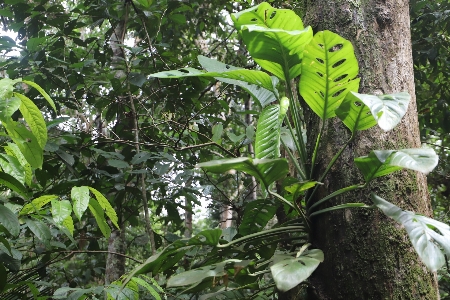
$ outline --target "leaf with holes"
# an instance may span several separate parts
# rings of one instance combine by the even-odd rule
[[[151,74],[150,77],[163,78],[172,78],[195,77],[222,78],[231,79],[242,81],[262,87],[274,93],[274,88],[271,77],[267,74],[261,71],[242,69],[237,69],[220,72],[205,72],[192,68],[183,68],[178,70],[165,71],[157,73]]]
[[[440,222],[424,216],[416,214],[410,211],[404,211],[398,207],[372,193],[372,200],[377,207],[386,215],[403,225],[407,232],[411,242],[423,263],[426,265],[431,272],[435,272],[445,265],[446,260],[442,252],[443,252],[448,256],[450,256],[450,226]],[[440,246],[443,250],[441,252]],[[437,229],[440,233],[436,232]]]
[[[344,104],[345,102],[362,103],[369,108],[370,114],[368,114],[365,108],[359,121],[361,127],[365,129],[368,126],[373,124],[373,122],[378,123],[379,127],[385,131],[392,130],[401,120],[406,113],[411,97],[408,93],[404,92],[398,93],[377,96],[354,93],[348,93],[346,99],[343,104],[344,106],[343,110],[345,110],[345,106],[348,106],[349,104]],[[340,117],[348,127],[347,123],[352,124],[352,121],[344,119]],[[353,112],[351,119],[355,119],[356,114]],[[338,110],[342,117],[341,107],[340,106]],[[358,119],[354,120],[358,122]],[[362,128],[357,130],[363,130]]]
[[[264,69],[270,72],[282,80],[288,81],[298,76],[302,71],[301,63],[305,46],[312,40],[312,31],[311,27],[304,28],[302,20],[294,11],[286,9],[278,9],[274,8],[269,4],[264,2],[249,9],[231,15],[235,28],[239,31],[248,50],[253,59]]]
[[[275,88],[278,83],[278,78],[271,75],[272,83],[273,87],[274,87],[273,91],[269,90],[258,85],[248,83],[244,81],[232,79],[218,77],[215,79],[222,81],[222,82],[239,86],[248,92],[254,99],[258,101],[262,108],[274,101],[278,99],[278,92],[276,88]],[[200,55],[198,59],[203,68],[209,72],[224,72],[228,70],[235,70],[242,69],[237,67],[226,64],[213,59],[208,58]]]
[[[355,158],[355,163],[358,168],[363,174],[364,178],[368,182],[375,178],[387,175],[393,172],[404,168],[421,172],[427,174],[435,168],[438,162],[439,157],[432,148],[418,148],[416,149],[386,150],[374,150],[367,156]]]
[[[215,160],[198,164],[196,167],[201,168],[214,173],[224,173],[233,170],[242,171],[256,178],[262,182],[265,188],[277,180],[281,179],[289,172],[287,160],[282,158],[278,159],[254,159],[243,157],[238,158]]]
[[[350,130],[352,132],[359,130],[365,130],[374,126],[378,123],[373,116],[368,106],[367,106],[356,96],[354,92],[349,92],[340,106],[335,111],[336,114]]]
[[[341,104],[349,91],[358,91],[359,85],[359,78],[355,78],[359,71],[358,63],[351,43],[338,35],[329,31],[321,31],[316,34],[311,42],[305,49],[302,64],[302,75],[299,87],[300,92],[305,101],[314,112],[322,119],[326,119],[336,116],[335,111]]]
[[[282,254],[276,255],[274,259],[275,264],[270,267],[272,275],[278,290],[285,292],[291,289],[307,279],[324,259],[324,256],[322,251],[318,249],[313,249],[308,251],[303,252],[301,256],[294,258],[290,255]]]

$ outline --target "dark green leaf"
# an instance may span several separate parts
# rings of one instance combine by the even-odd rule
[[[16,236],[19,234],[20,230],[20,224],[17,215],[13,213],[10,209],[0,204],[0,223],[8,230],[11,235]]]

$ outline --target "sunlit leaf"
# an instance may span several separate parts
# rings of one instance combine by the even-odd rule
[[[81,220],[83,214],[86,210],[88,208],[89,202],[89,191],[88,187],[84,186],[80,186],[82,187],[73,187],[71,191],[71,196],[73,203],[73,210],[78,219]]]
[[[54,195],[45,195],[34,199],[29,203],[24,206],[19,213],[20,216],[25,215],[31,213],[37,213],[42,207],[48,203],[53,200],[58,199],[58,196]]]
[[[3,185],[17,193],[23,197],[28,198],[29,196],[27,192],[25,187],[17,179],[10,175],[6,173],[0,171],[0,185]]]
[[[32,175],[32,170],[30,165],[25,158],[17,145],[13,143],[8,143],[8,146],[5,146],[5,151],[7,154],[16,158],[22,166],[24,171],[25,181],[26,185],[31,185]]]
[[[33,82],[25,80],[22,81],[22,82],[27,84],[38,90],[41,95],[45,98],[55,112],[56,112],[56,107],[53,101],[49,95],[37,84]]]
[[[3,98],[0,102],[0,119],[1,121],[5,121],[9,119],[12,115],[12,114],[18,110],[21,104],[20,98],[16,97],[11,97],[9,98]]]
[[[20,111],[27,124],[31,130],[31,131],[36,138],[38,143],[43,150],[47,141],[47,131],[46,124],[44,120],[43,116],[38,107],[27,97],[18,93],[14,93],[15,96],[21,99],[21,104],[19,108]]]
[[[53,219],[57,224],[61,224],[70,216],[72,211],[72,207],[70,201],[66,200],[52,200],[51,203],[51,210],[53,218]]]
[[[349,92],[340,106],[336,109],[335,113],[352,132],[359,130],[365,130],[370,128],[376,125],[377,123],[376,119],[373,116],[368,106],[367,106],[357,97],[356,97],[354,92]]]
[[[359,78],[355,78],[359,71],[358,63],[354,53],[352,44],[347,40],[334,33],[326,30],[316,33],[312,41],[305,49],[302,64],[302,75],[299,87],[300,93],[305,101],[314,112],[322,119],[327,119],[335,116],[335,110],[340,106],[346,95],[350,91],[358,91],[359,85]]]
[[[294,11],[286,9],[278,9],[274,8],[269,4],[264,2],[256,6],[231,15],[233,21],[235,26],[239,31],[248,50],[253,59],[263,68],[281,79],[288,81],[295,78],[302,72],[301,63],[304,48],[310,41],[312,37],[312,30],[310,27],[304,28],[302,20]]]

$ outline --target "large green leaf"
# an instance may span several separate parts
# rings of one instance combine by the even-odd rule
[[[289,255],[276,255],[274,259],[275,263],[270,267],[272,275],[277,287],[279,291],[285,292],[296,286],[308,278],[323,260],[324,256],[322,251],[318,249],[312,249],[304,252],[298,257],[294,258]]]
[[[242,81],[262,87],[270,91],[274,92],[274,88],[271,77],[267,74],[261,71],[254,70],[240,69],[231,70],[220,72],[205,72],[192,68],[181,68],[183,69],[166,71],[152,74],[149,77],[166,78],[198,77],[221,78],[232,79]]]
[[[39,143],[37,138],[33,134],[33,133],[26,128],[20,123],[9,120],[9,121],[2,123],[8,131],[8,135],[19,148],[25,158],[30,165],[34,168],[41,168],[43,163],[43,150]]]
[[[21,104],[21,102],[19,98],[15,97],[11,97],[9,98],[5,98],[0,101],[0,120],[4,122],[4,121],[9,120],[9,119],[12,115],[12,114],[18,110]]]
[[[214,173],[224,173],[234,169],[235,170],[242,171],[262,181],[265,188],[277,180],[282,178],[289,172],[287,160],[285,159],[254,159],[243,157],[238,158],[224,159],[211,161],[198,164],[196,167],[204,169]]]
[[[277,99],[278,95],[278,90],[275,88],[278,83],[278,77],[271,76],[272,84],[274,88],[273,91],[264,88],[254,84],[250,84],[244,81],[219,77],[215,78],[223,82],[239,86],[251,94],[254,99],[258,101],[262,108],[264,107]],[[237,67],[229,65],[207,57],[199,55],[198,59],[203,68],[209,72],[223,72],[229,70],[242,69]]]
[[[20,216],[28,214],[33,212],[36,213],[45,205],[51,201],[54,200],[58,199],[58,195],[44,195],[32,200],[31,203],[26,204],[21,210],[19,213]]]
[[[117,215],[115,211],[109,202],[103,195],[102,193],[91,187],[88,187],[91,192],[93,193],[97,200],[100,205],[110,219],[113,224],[118,228],[119,228]]]
[[[204,279],[210,277],[221,277],[225,275],[225,271],[224,268],[227,262],[228,261],[224,261],[219,263],[206,266],[191,270],[177,274],[169,278],[167,282],[167,287],[176,287],[196,284],[200,283]]]
[[[8,99],[12,97],[13,96],[14,86],[17,83],[22,81],[22,79],[17,79],[13,80],[9,78],[2,78],[0,81],[0,97],[1,101],[4,101],[4,99]]]
[[[36,138],[38,143],[43,150],[47,141],[47,130],[45,121],[38,107],[27,97],[18,93],[14,93],[15,96],[21,99],[21,104],[19,108],[20,111],[27,124],[31,130],[31,131]]]
[[[363,173],[366,183],[378,177],[384,176],[398,170],[405,168],[421,172],[426,174],[432,171],[437,165],[439,158],[433,149],[429,148],[419,148],[415,149],[387,150],[374,150],[367,156],[355,158],[355,163],[358,168]]]
[[[450,227],[446,224],[421,215],[418,215],[410,211],[404,211],[398,207],[372,193],[372,199],[375,205],[383,211],[387,215],[404,226],[415,249],[421,259],[431,272],[435,272],[445,265],[446,260],[441,250],[437,245],[441,246],[444,253],[448,256],[450,256]],[[437,229],[440,233],[436,232]]]
[[[86,210],[88,208],[89,202],[89,188],[86,186],[82,186],[80,187],[73,187],[71,191],[71,196],[73,203],[73,210],[76,216],[80,221],[81,219],[83,214]]]
[[[359,85],[359,78],[355,78],[359,71],[358,63],[354,53],[353,46],[349,41],[330,31],[322,31],[315,34],[314,38],[305,49],[302,64],[302,76],[300,82],[299,89],[302,96],[305,101],[314,112],[322,119],[326,119],[336,116],[335,111],[341,104],[346,95],[350,91],[358,91]]]
[[[386,131],[392,130],[401,120],[406,113],[411,97],[408,93],[404,92],[377,96],[373,95],[368,95],[351,92],[347,94],[347,95],[342,105],[335,111],[338,116],[350,130],[363,130],[371,127],[378,123],[379,127]]]
[[[263,68],[281,79],[287,81],[296,77],[302,72],[301,62],[304,48],[310,41],[312,37],[312,30],[310,27],[304,28],[301,18],[292,10],[274,8],[269,4],[264,2],[249,9],[231,15],[233,21],[235,26],[239,31],[248,50],[253,59]]]
[[[42,241],[42,243],[48,247],[50,247],[51,234],[50,230],[46,224],[40,220],[34,220],[28,217],[25,221],[26,223],[29,228],[38,239]]]
[[[60,225],[70,216],[72,211],[72,207],[70,201],[66,200],[52,200],[51,203],[52,208],[51,210],[53,218],[56,224]]]
[[[31,185],[32,176],[33,176],[32,170],[30,165],[27,161],[17,145],[13,143],[9,143],[7,144],[9,145],[4,147],[5,151],[7,154],[16,158],[24,169],[25,181],[26,185]]]
[[[278,206],[270,199],[259,199],[248,203],[245,207],[241,223],[239,227],[239,233],[243,236],[257,232],[261,231],[273,217],[275,214]]]
[[[0,222],[8,231],[11,235],[16,236],[19,234],[20,230],[20,224],[17,216],[8,208],[0,204]]]
[[[105,218],[103,209],[102,208],[98,202],[92,198],[90,198],[89,202],[89,206],[88,206],[91,212],[94,216],[101,232],[108,239],[111,233],[111,230],[107,223]]]

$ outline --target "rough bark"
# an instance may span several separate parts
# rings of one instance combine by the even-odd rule
[[[339,34],[353,43],[359,63],[362,93],[383,94],[406,91],[413,95],[407,114],[397,128],[387,133],[377,128],[362,132],[346,150],[326,178],[314,198],[319,199],[338,189],[362,182],[362,178],[352,162],[355,157],[366,155],[373,149],[394,149],[420,147],[420,142],[415,99],[409,21],[408,0],[314,0],[307,0],[305,24],[312,26],[315,32],[327,29]],[[325,254],[325,260],[311,277],[310,298],[315,299],[439,299],[435,274],[428,272],[412,248],[405,231],[377,210],[346,209],[320,215],[312,220],[314,229],[312,235],[313,246],[323,250]],[[345,194],[325,204],[321,208],[349,202],[362,202],[371,203],[368,193],[373,192],[406,210],[412,210],[427,215],[431,214],[425,176],[416,172],[402,171],[377,180],[365,190]],[[341,148],[350,137],[349,132],[338,119],[332,119],[326,123],[315,170],[321,174],[337,150]],[[313,149],[320,122],[314,114],[305,112],[308,129],[308,148]]]

